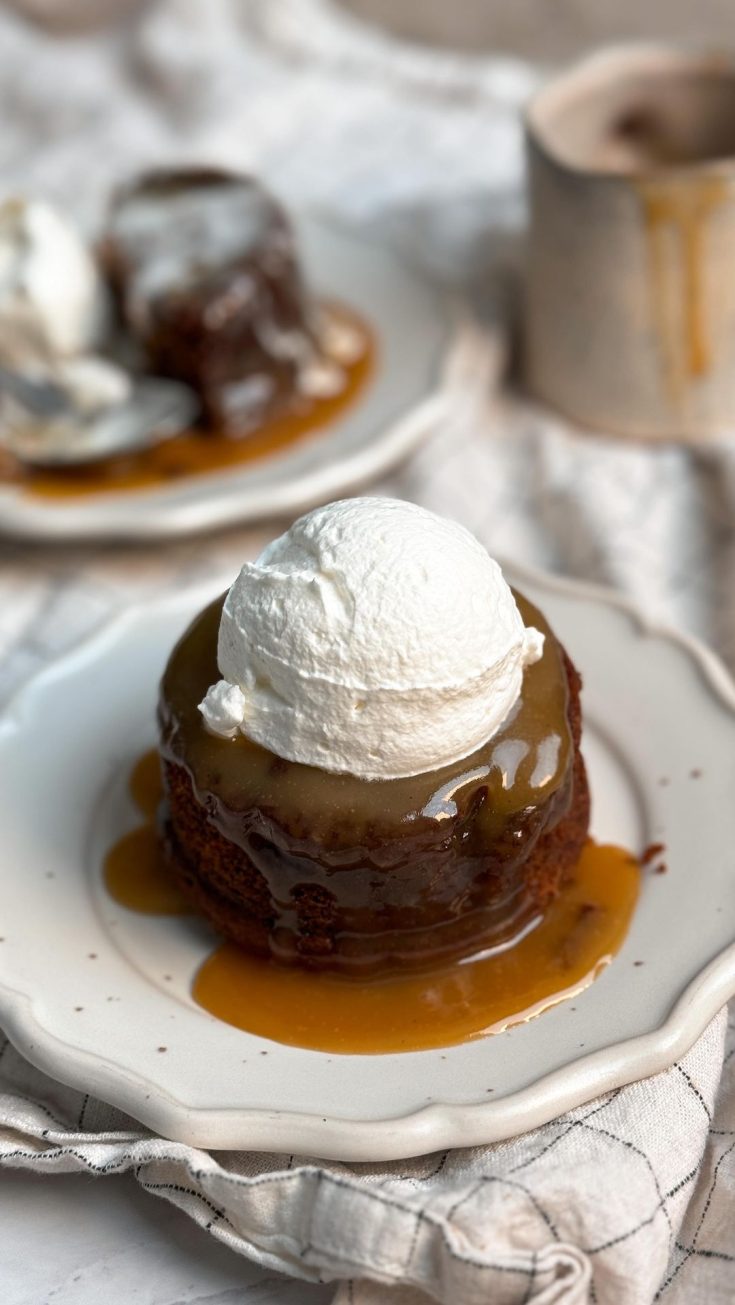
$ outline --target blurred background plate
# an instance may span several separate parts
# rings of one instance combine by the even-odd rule
[[[60,499],[38,497],[15,485],[0,486],[0,532],[20,538],[50,540],[167,538],[295,512],[340,496],[390,469],[457,409],[462,381],[462,408],[471,395],[484,392],[493,345],[441,288],[384,249],[313,218],[295,218],[305,271],[317,295],[346,303],[367,319],[378,341],[374,375],[357,401],[334,421],[286,449],[235,468],[193,476],[161,487],[100,493]]]

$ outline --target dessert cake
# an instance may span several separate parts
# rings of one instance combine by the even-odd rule
[[[201,400],[205,422],[215,429],[233,434],[246,433],[310,383],[325,384],[319,348],[317,315],[303,284],[290,221],[283,209],[255,179],[213,169],[158,171],[145,175],[120,192],[114,202],[103,254],[127,327],[143,348],[149,371],[181,380],[195,388]]]
[[[540,611],[506,585],[499,568],[466,530],[413,505],[389,499],[357,499],[329,505],[304,517],[243,570],[228,593],[199,615],[173,651],[161,684],[159,718],[166,802],[161,826],[168,862],[184,893],[221,933],[249,950],[291,963],[358,974],[424,966],[506,944],[532,927],[574,871],[589,831],[589,796],[581,746],[580,677]]]

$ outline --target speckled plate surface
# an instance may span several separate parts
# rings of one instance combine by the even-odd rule
[[[445,418],[460,374],[466,402],[468,387],[481,391],[487,383],[487,365],[494,347],[439,287],[395,257],[389,250],[317,219],[295,216],[304,267],[316,294],[350,304],[369,321],[379,342],[375,372],[361,397],[336,420],[289,448],[246,465],[184,479],[160,487],[55,500],[25,493],[19,486],[0,485],[0,534],[33,539],[167,538],[299,511],[335,497],[382,474],[403,458]]]
[[[437,1148],[489,1142],[535,1126],[605,1090],[666,1067],[687,1048],[735,988],[735,689],[717,660],[693,642],[647,627],[625,604],[600,591],[507,568],[507,574],[545,611],[585,677],[585,752],[590,766],[596,836],[637,849],[652,841],[665,841],[668,874],[647,876],[628,939],[613,963],[585,993],[526,1024],[486,1039],[437,1051],[366,1057],[327,1055],[261,1040],[219,1022],[194,1005],[188,994],[191,977],[213,941],[205,927],[189,919],[134,916],[110,901],[101,885],[101,860],[110,843],[139,821],[125,792],[130,764],[154,740],[153,711],[158,678],[174,639],[212,591],[182,595],[128,613],[27,685],[0,723],[0,826],[3,831],[0,889],[0,1019],[15,1044],[29,1059],[54,1076],[112,1102],[166,1136],[204,1147],[271,1149],[358,1160],[399,1158]]]

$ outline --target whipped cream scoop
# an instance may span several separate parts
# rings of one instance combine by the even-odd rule
[[[64,216],[45,202],[17,197],[0,204],[0,446],[27,465],[53,467],[81,465],[147,448],[179,432],[193,421],[199,408],[192,392],[183,384],[153,377],[140,377],[99,351],[110,342],[111,304],[105,282],[90,250]]]
[[[93,258],[81,238],[60,213],[46,203],[17,198],[5,201],[0,207],[0,340],[6,360],[21,364],[29,357],[66,357],[78,355],[94,348],[105,326],[108,304],[104,284]]]
[[[240,732],[282,758],[371,780],[402,778],[446,766],[474,752],[498,730],[520,696],[524,669],[542,656],[544,635],[525,626],[499,566],[465,528],[406,501],[382,498],[359,498],[331,503],[304,516],[241,571],[225,598],[219,631],[218,666],[223,678],[209,689],[200,707],[207,728],[214,734],[233,738]]]

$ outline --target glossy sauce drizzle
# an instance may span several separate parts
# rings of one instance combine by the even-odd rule
[[[134,491],[159,486],[195,476],[241,466],[281,451],[302,440],[321,431],[356,403],[366,388],[374,372],[377,353],[375,339],[367,323],[350,308],[329,304],[329,310],[334,322],[345,324],[361,338],[362,346],[354,362],[344,365],[345,385],[335,396],[319,398],[302,398],[242,439],[229,438],[214,431],[188,431],[151,449],[125,457],[112,458],[89,467],[62,471],[25,468],[0,448],[0,482],[20,483],[27,493],[44,497],[67,498],[107,492]]]
[[[541,921],[515,943],[495,953],[417,974],[358,982],[335,975],[310,974],[253,957],[227,942],[205,961],[194,980],[193,994],[197,1002],[216,1017],[258,1036],[299,1046],[342,1053],[382,1053],[420,1050],[468,1041],[526,1021],[585,988],[621,946],[638,896],[639,870],[635,860],[618,848],[588,843],[573,879],[548,910]]]
[[[254,957],[229,943],[222,944],[203,964],[193,981],[193,998],[215,1017],[253,1034],[284,1043],[337,1053],[384,1053],[425,1049],[468,1041],[526,1021],[581,990],[593,981],[623,943],[638,896],[641,867],[627,851],[589,842],[572,879],[538,922],[510,945],[491,953],[423,972],[357,981],[337,975],[324,975]],[[120,840],[107,856],[106,884],[115,901],[132,910],[156,914],[186,911],[185,903],[167,879],[151,817],[162,794],[156,753],[149,753],[135,766],[130,789],[149,823]]]
[[[379,838],[402,838],[409,844],[440,822],[468,815],[481,789],[487,789],[487,799],[474,823],[477,838],[489,845],[504,828],[508,816],[543,801],[560,788],[568,774],[573,744],[567,719],[567,679],[563,671],[559,647],[542,613],[517,591],[513,591],[525,625],[534,625],[546,636],[543,657],[524,672],[524,692],[498,733],[469,756],[448,766],[405,779],[366,781],[347,774],[331,774],[315,767],[286,763],[244,736],[225,740],[206,731],[197,705],[218,677],[217,644],[223,598],[219,598],[196,617],[173,651],[164,676],[160,705],[163,755],[188,769],[200,799],[217,798],[217,825],[230,841],[242,846],[241,812],[264,805],[296,820],[308,811],[310,836],[335,848],[353,847],[372,832]]]

